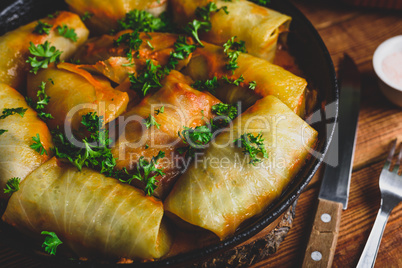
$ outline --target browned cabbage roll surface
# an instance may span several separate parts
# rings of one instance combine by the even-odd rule
[[[233,103],[239,101],[245,102],[245,107],[249,107],[254,103],[256,99],[270,95],[277,97],[289,107],[293,111],[303,117],[305,106],[305,94],[307,83],[305,79],[295,75],[281,67],[264,60],[245,53],[241,53],[238,58],[238,68],[234,70],[234,74],[226,69],[225,65],[227,64],[228,60],[221,47],[205,43],[205,47],[196,49],[189,63],[183,72],[195,80],[201,80],[212,79],[215,75],[219,78],[226,76],[231,79],[237,79],[242,75],[245,81],[238,87],[234,85],[225,85],[217,90],[217,95],[220,100],[226,103]],[[256,86],[254,90],[249,89],[250,82],[255,82]]]
[[[156,16],[157,16],[166,10],[168,0],[66,0],[65,2],[69,5],[70,9],[80,15],[91,14],[91,17],[86,22],[92,31],[96,33],[107,33],[111,30],[117,28],[117,21],[123,18],[130,11],[135,9],[147,11]]]
[[[245,220],[262,212],[271,202],[277,198],[303,165],[309,154],[309,148],[313,147],[316,141],[317,132],[295,114],[284,104],[274,96],[268,96],[258,101],[238,118],[233,121],[233,128],[219,135],[206,151],[204,156],[197,160],[177,181],[164,203],[165,210],[194,225],[210,230],[222,239],[234,233],[239,225]],[[249,163],[250,158],[245,155],[242,148],[235,146],[234,140],[247,133],[251,133],[254,137],[261,133],[264,139],[263,144],[267,151],[267,158],[261,158],[262,162],[255,165]]]
[[[144,68],[146,64],[146,60],[153,60],[155,64],[163,66],[167,64],[171,53],[175,51],[175,44],[178,38],[178,34],[164,33],[140,33],[139,37],[142,41],[138,51],[132,51],[132,63],[128,60],[127,55],[129,48],[124,44],[116,45],[116,41],[123,35],[128,34],[132,34],[133,30],[127,30],[119,32],[115,35],[103,35],[99,37],[95,37],[90,39],[80,48],[74,56],[74,60],[79,60],[80,64],[84,64],[82,67],[92,72],[101,73],[113,81],[120,84],[128,76],[127,72],[136,73]],[[188,58],[179,61],[176,67],[177,71],[181,69],[191,60],[191,54]],[[193,43],[192,39],[187,37],[185,41],[189,44]],[[131,63],[128,67],[128,63]]]
[[[228,14],[222,10],[211,13],[211,23],[212,27],[210,31],[200,34],[201,39],[218,45],[222,45],[232,37],[237,36],[239,40],[245,41],[247,51],[252,55],[265,59],[272,62],[275,56],[275,52],[280,34],[288,31],[291,20],[291,17],[270,9],[260,6],[249,1],[225,1],[221,0],[217,1],[205,0],[172,0],[172,8],[176,22],[182,25],[196,18],[195,13],[196,8],[205,6],[210,2],[215,2],[218,8],[227,7]],[[284,40],[287,35],[283,35]]]
[[[3,119],[0,119],[0,129],[8,130],[0,136],[0,146],[1,150],[0,157],[0,197],[8,199],[9,195],[4,194],[5,185],[10,178],[17,177],[24,181],[26,176],[43,163],[49,159],[52,153],[50,148],[53,147],[51,135],[46,124],[37,117],[37,113],[31,108],[27,104],[24,97],[14,89],[4,84],[0,83],[0,114],[7,108],[9,109],[22,107],[23,109],[27,109],[23,117],[18,114],[11,115]],[[42,144],[47,153],[42,155],[30,147],[34,143],[33,138],[38,134]]]
[[[62,242],[70,248],[80,257],[121,257],[133,259],[150,259],[159,258],[166,254],[170,247],[170,239],[166,227],[162,222],[163,212],[163,204],[152,197],[145,196],[143,192],[128,185],[119,183],[118,180],[106,177],[95,171],[85,168],[80,172],[76,168],[66,164],[61,164],[56,158],[52,158],[29,175],[20,186],[20,190],[14,193],[11,198],[2,219],[9,224],[21,231],[42,240],[40,233],[44,231],[55,232]]]
[[[89,32],[78,15],[66,11],[62,11],[52,19],[47,17],[40,20],[42,22],[53,25],[48,35],[46,34],[41,35],[33,32],[39,21],[35,21],[11,31],[0,37],[0,81],[11,86],[19,91],[24,91],[26,84],[26,76],[31,66],[26,61],[30,55],[29,48],[32,41],[35,45],[42,44],[46,41],[50,42],[50,45],[63,52],[60,57],[61,61],[67,59],[74,53],[76,49],[86,41],[88,36]],[[57,29],[58,26],[62,27],[65,25],[76,32],[77,36],[77,43],[60,35]]]
[[[50,98],[49,103],[45,108],[45,112],[51,114],[54,118],[47,121],[49,127],[53,129],[58,126],[63,128],[65,124],[71,124],[72,129],[78,129],[82,116],[90,112],[97,112],[98,116],[103,116],[104,123],[108,123],[124,112],[129,101],[127,93],[116,90],[111,86],[110,82],[103,78],[94,76],[75,65],[67,63],[61,63],[56,66],[51,66],[38,72],[36,75],[30,74],[28,78],[28,84],[27,89],[29,97],[37,102],[37,92],[43,81],[46,82],[45,92]]]
[[[204,93],[191,88],[192,80],[178,72],[173,70],[162,82],[163,87],[155,93],[144,98],[139,105],[136,106],[124,115],[125,123],[122,128],[123,132],[112,150],[114,157],[117,158],[117,168],[121,169],[126,167],[128,171],[136,170],[136,166],[140,157],[144,156],[148,161],[160,151],[165,152],[166,157],[159,160],[157,167],[162,168],[166,175],[162,177],[158,177],[159,182],[155,194],[160,197],[164,197],[174,181],[173,179],[181,170],[182,163],[176,150],[181,147],[185,146],[178,135],[185,126],[193,128],[197,126],[203,125],[213,117],[212,110],[212,106],[221,102],[208,93]],[[155,120],[161,127],[152,126],[148,129],[144,124],[144,119],[148,118],[150,115],[154,116]],[[156,114],[155,110],[160,110],[164,106],[164,112]],[[145,148],[147,144],[150,148]]]

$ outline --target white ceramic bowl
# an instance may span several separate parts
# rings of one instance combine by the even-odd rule
[[[396,53],[402,53],[402,35],[398,35],[387,40],[380,44],[376,50],[373,57],[373,64],[374,70],[378,78],[379,87],[383,93],[390,101],[399,106],[402,107],[402,86],[390,79],[389,75],[384,72],[383,66],[383,62],[385,58]],[[398,64],[402,64],[402,62]]]

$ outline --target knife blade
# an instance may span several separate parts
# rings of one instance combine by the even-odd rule
[[[338,155],[338,165],[334,167],[326,164],[322,179],[318,199],[318,204],[311,232],[305,254],[302,267],[331,267],[333,261],[338,235],[342,210],[347,208],[355,144],[360,104],[360,75],[357,67],[351,58],[346,53],[340,64],[339,72],[340,84],[340,90],[338,124],[336,125],[333,139],[327,153],[333,157]]]

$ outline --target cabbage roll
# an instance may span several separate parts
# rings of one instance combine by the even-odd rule
[[[26,76],[30,68],[30,64],[25,62],[30,55],[29,49],[31,41],[35,46],[42,44],[46,41],[50,42],[50,46],[55,46],[58,50],[63,51],[60,57],[61,61],[67,59],[74,53],[76,49],[86,41],[88,36],[89,32],[81,20],[78,15],[66,11],[62,11],[53,18],[44,18],[39,21],[52,25],[48,35],[44,34],[33,33],[34,29],[38,25],[38,21],[32,22],[15,30],[11,31],[0,37],[0,82],[7,84],[21,92],[25,90],[26,82]],[[75,42],[60,35],[57,29],[58,26],[62,27],[65,25],[76,32],[77,36],[77,41]]]
[[[46,69],[41,70],[35,75],[31,74],[28,78],[28,95],[35,103],[38,99],[37,94],[38,89],[42,82],[46,82],[45,92],[50,98],[49,104],[45,106],[44,112],[51,114],[54,118],[47,121],[49,127],[53,129],[58,126],[63,128],[65,124],[71,124],[72,128],[77,130],[81,122],[82,116],[90,112],[97,112],[98,116],[103,116],[104,124],[113,120],[125,111],[129,100],[127,93],[113,89],[109,81],[103,78],[94,76],[75,65],[67,63],[61,63],[56,66],[52,66]]]
[[[72,166],[59,162],[56,158],[52,158],[29,175],[20,186],[20,190],[14,193],[11,198],[2,219],[22,232],[39,239],[43,241],[42,231],[55,232],[62,242],[80,257],[105,259],[107,257],[116,258],[143,259],[147,260],[161,257],[167,253],[171,244],[167,228],[162,220],[164,211],[162,203],[152,197],[146,196],[139,190],[87,168],[83,168],[81,172]]]
[[[220,103],[220,101],[208,93],[204,93],[191,88],[192,80],[178,72],[173,70],[162,82],[163,87],[153,95],[149,95],[142,100],[140,104],[136,106],[124,115],[124,124],[120,122],[120,128],[122,132],[116,143],[112,151],[117,163],[116,167],[120,169],[125,168],[130,171],[136,170],[139,158],[143,156],[148,162],[154,156],[158,155],[159,151],[165,152],[165,157],[159,160],[157,168],[163,168],[165,176],[158,178],[159,182],[154,195],[163,198],[174,182],[174,178],[181,172],[183,162],[176,150],[185,145],[177,134],[185,127],[189,127],[193,128],[197,126],[203,125],[213,117],[212,110],[213,105]],[[154,125],[148,128],[144,125],[144,120],[152,115],[159,126]],[[156,113],[163,107],[164,112]]]
[[[136,55],[137,51],[132,51],[134,63],[138,70],[145,66],[145,60],[148,59],[154,60],[158,64],[163,66],[166,65],[170,57],[171,52],[175,51],[175,44],[179,36],[177,34],[165,33],[140,33],[139,37],[142,41],[138,51],[138,58]],[[74,57],[75,60],[79,60],[81,64],[87,64],[92,65],[98,62],[107,60],[111,57],[127,57],[128,48],[125,44],[115,45],[115,41],[124,34],[131,34],[133,30],[126,30],[120,32],[113,36],[109,35],[103,35],[99,37],[95,37],[88,40],[77,52]],[[191,57],[180,61],[176,68],[176,69],[180,70],[187,64]],[[185,39],[188,44],[192,44],[193,42],[190,37]]]
[[[241,53],[238,58],[238,68],[235,70],[233,75],[231,71],[226,70],[226,65],[228,60],[221,47],[209,44],[204,42],[205,47],[196,49],[189,63],[183,72],[195,80],[201,80],[212,79],[215,75],[219,78],[225,76],[231,79],[237,79],[242,75],[245,81],[238,87],[234,85],[226,85],[217,89],[217,95],[222,102],[229,103],[234,103],[238,101],[242,101],[245,107],[249,107],[258,99],[269,95],[273,95],[277,97],[296,113],[302,117],[304,113],[305,103],[305,93],[307,84],[306,80],[293,74],[279,66],[272,64],[265,60],[253,56],[246,53]],[[249,90],[249,85],[252,81],[256,82],[256,86],[254,90]]]
[[[67,3],[72,11],[82,16],[86,14],[90,14],[90,18],[88,18],[86,22],[92,31],[96,33],[107,33],[118,27],[117,21],[125,17],[126,13],[134,9],[147,11],[155,16],[158,16],[167,9],[167,0],[101,0],[66,0],[65,2]]]
[[[287,32],[292,18],[278,12],[258,5],[248,1],[228,1],[220,0],[215,2],[218,8],[226,6],[228,14],[222,11],[211,13],[211,23],[212,27],[210,31],[200,34],[201,39],[214,44],[221,45],[228,41],[233,36],[237,36],[239,40],[245,41],[247,51],[252,55],[272,62],[274,58],[278,40],[280,34],[283,43],[286,43],[286,34],[281,34]],[[204,7],[211,0],[172,0],[172,8],[177,24],[182,25],[196,18],[195,11],[197,7]]]
[[[10,196],[5,194],[3,190],[8,180],[14,177],[24,180],[26,176],[50,158],[52,154],[51,147],[53,147],[52,140],[49,130],[45,123],[38,118],[36,112],[28,106],[23,96],[14,89],[4,84],[0,83],[0,108],[3,113],[5,109],[20,108],[27,109],[22,117],[18,114],[14,114],[0,120],[0,129],[7,131],[0,135],[0,145],[1,149],[0,160],[0,198],[7,198]],[[47,153],[41,154],[30,147],[34,143],[33,138],[38,134],[42,144]]]
[[[233,234],[241,223],[247,219],[264,211],[282,192],[303,165],[309,154],[309,149],[314,146],[317,138],[317,132],[306,123],[277,98],[273,96],[268,96],[258,101],[240,116],[233,121],[233,126],[217,136],[216,140],[212,142],[202,158],[197,160],[177,181],[164,203],[166,210],[187,222],[211,231],[222,239]],[[250,163],[250,155],[244,153],[245,148],[240,148],[235,140],[249,133],[255,137],[261,134],[263,145],[266,151],[265,159],[260,153],[257,157],[261,162]],[[249,146],[256,146],[253,142],[249,142]]]

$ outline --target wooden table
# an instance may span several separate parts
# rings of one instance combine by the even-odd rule
[[[333,266],[342,268],[355,267],[357,263],[375,219],[380,203],[380,194],[378,184],[378,178],[391,140],[397,138],[402,142],[402,109],[395,106],[383,97],[376,83],[376,79],[372,65],[372,56],[376,47],[383,41],[393,36],[402,34],[402,12],[359,8],[345,6],[338,1],[294,0],[294,4],[306,15],[317,29],[326,44],[336,67],[344,52],[348,53],[358,65],[363,81],[361,110],[359,120],[358,133],[348,209],[342,213],[340,233]],[[278,251],[267,259],[256,264],[252,267],[299,267],[303,256],[315,208],[315,204],[320,184],[320,177],[318,173],[300,197],[296,209],[296,217],[286,239],[281,244]],[[402,267],[402,234],[401,230],[402,202],[393,212],[389,219],[377,258],[376,267]],[[0,267],[49,267],[37,260],[23,255],[10,249],[0,241],[0,250],[2,256],[9,255],[9,257],[0,259]]]
[[[345,52],[349,54],[357,64],[362,77],[362,100],[358,126],[358,132],[348,208],[342,213],[340,232],[333,267],[347,268],[356,266],[373,224],[380,205],[380,194],[378,184],[378,178],[384,163],[391,140],[395,138],[402,142],[402,109],[391,104],[381,93],[377,85],[374,71],[372,65],[372,56],[377,46],[385,40],[391,37],[402,34],[402,12],[360,8],[345,6],[338,1],[294,0],[293,3],[301,10],[317,29],[326,44],[336,67]],[[320,177],[318,173],[300,197],[296,209],[296,216],[293,222],[293,226],[275,254],[252,267],[299,267],[308,238],[314,212],[320,184]],[[392,212],[385,230],[375,267],[402,267],[402,202]]]

